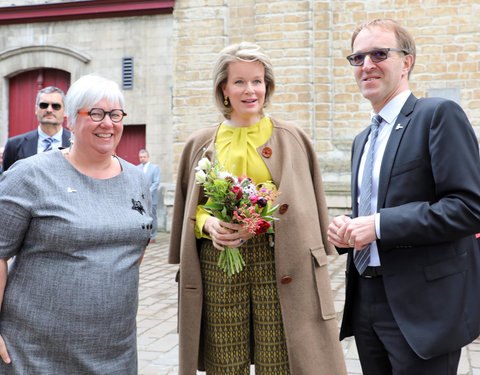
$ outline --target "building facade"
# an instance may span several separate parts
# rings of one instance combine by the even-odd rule
[[[408,28],[414,36],[417,46],[417,60],[410,79],[412,92],[418,96],[441,96],[453,98],[463,107],[478,135],[480,129],[480,4],[474,0],[358,0],[354,1],[316,0],[176,0],[174,14],[174,49],[175,53],[174,76],[173,122],[174,163],[176,163],[186,137],[193,129],[211,124],[221,120],[213,104],[212,93],[212,66],[217,53],[227,45],[245,40],[260,44],[272,58],[277,85],[271,106],[266,109],[267,114],[299,123],[313,140],[321,165],[331,214],[343,213],[350,208],[350,149],[353,137],[369,124],[370,104],[359,94],[351,67],[345,58],[351,52],[350,39],[355,26],[370,19],[387,17],[395,19]]]
[[[34,97],[38,89],[56,82],[49,74],[60,72],[67,87],[82,75],[93,73],[115,80],[124,90],[127,116],[124,120],[125,127],[121,155],[131,162],[138,163],[138,150],[145,147],[151,152],[152,162],[168,166],[172,165],[172,121],[171,116],[173,45],[173,1],[162,0],[158,1],[101,0],[97,1],[20,1],[0,0],[0,143],[4,144],[9,137],[18,133],[17,128],[26,125],[13,120],[17,112],[34,113]],[[12,91],[18,79],[27,73],[32,75],[33,86],[22,85],[20,90]],[[162,180],[171,181],[171,167],[162,168]],[[32,129],[37,127],[35,116],[26,126]],[[15,106],[11,105],[14,98],[20,103]]]
[[[143,138],[153,162],[160,165],[167,204],[171,205],[179,157],[186,139],[194,129],[218,123],[222,119],[213,103],[212,84],[212,68],[218,52],[225,46],[244,40],[260,44],[272,58],[276,80],[276,92],[265,112],[272,116],[298,122],[311,138],[321,164],[331,214],[344,212],[350,208],[350,149],[353,138],[368,124],[370,105],[358,92],[351,68],[345,58],[350,52],[350,38],[355,25],[370,19],[384,17],[396,19],[411,31],[417,43],[417,61],[411,76],[411,88],[417,96],[445,96],[456,100],[464,108],[478,135],[480,131],[480,4],[474,0],[385,0],[381,1],[289,0],[100,0],[90,1],[0,0],[0,143],[5,143],[9,135],[10,87],[13,78],[32,70],[51,69],[69,73],[72,82],[83,74],[97,73],[115,80],[121,85],[124,72],[122,62],[125,57],[133,58],[133,88],[124,90],[127,115],[125,143],[131,143],[129,136]]]

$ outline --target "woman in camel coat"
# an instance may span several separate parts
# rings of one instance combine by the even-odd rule
[[[337,323],[329,277],[327,255],[336,253],[327,240],[327,229],[329,221],[319,165],[311,141],[299,126],[272,118],[273,129],[268,140],[256,150],[270,172],[272,181],[281,193],[274,202],[281,206],[275,215],[280,219],[275,222],[274,254],[275,276],[288,356],[288,368],[285,374],[300,375],[316,375],[320,374],[337,375],[347,374],[338,335]],[[200,241],[195,236],[197,207],[204,199],[201,187],[195,183],[195,168],[206,150],[206,156],[211,160],[214,152],[216,136],[221,126],[216,125],[196,131],[187,141],[181,157],[178,174],[170,244],[169,263],[180,264],[179,280],[179,311],[180,375],[191,375],[206,368],[203,341],[202,314],[204,299],[200,256]],[[267,92],[272,93],[274,88],[267,86]]]

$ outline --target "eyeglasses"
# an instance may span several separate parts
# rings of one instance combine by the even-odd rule
[[[108,114],[112,122],[120,122],[123,118],[123,117],[128,115],[121,109],[114,109],[110,111],[107,112],[100,108],[93,108],[89,111],[79,111],[76,113],[80,114],[89,115],[92,120],[96,122],[102,121],[105,117]]]
[[[40,109],[47,109],[51,104],[52,109],[56,111],[60,110],[62,107],[62,105],[58,103],[54,103],[40,102],[38,105]]]
[[[349,62],[351,66],[363,66],[364,62],[366,56],[369,55],[372,62],[377,63],[381,62],[387,59],[389,51],[395,51],[402,52],[407,55],[410,54],[405,50],[393,48],[378,48],[366,52],[360,53],[352,54],[346,57]]]

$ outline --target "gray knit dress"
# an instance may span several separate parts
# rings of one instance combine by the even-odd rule
[[[151,200],[149,190],[142,172],[119,158],[123,171],[117,176],[104,180],[89,177],[79,172],[56,150],[21,160],[0,176],[0,258],[17,256],[9,271],[0,317],[0,330],[12,360],[8,366],[0,360],[0,374],[43,375],[137,374],[136,321],[138,298],[139,260],[149,240],[151,225]]]

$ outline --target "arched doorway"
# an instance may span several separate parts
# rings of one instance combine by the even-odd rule
[[[60,88],[66,93],[70,85],[70,81],[71,77],[69,72],[57,69],[44,68],[27,71],[14,76],[9,79],[9,130],[8,137],[10,137],[36,129],[38,125],[35,113],[35,104],[36,96],[39,90],[48,86],[54,86]]]

